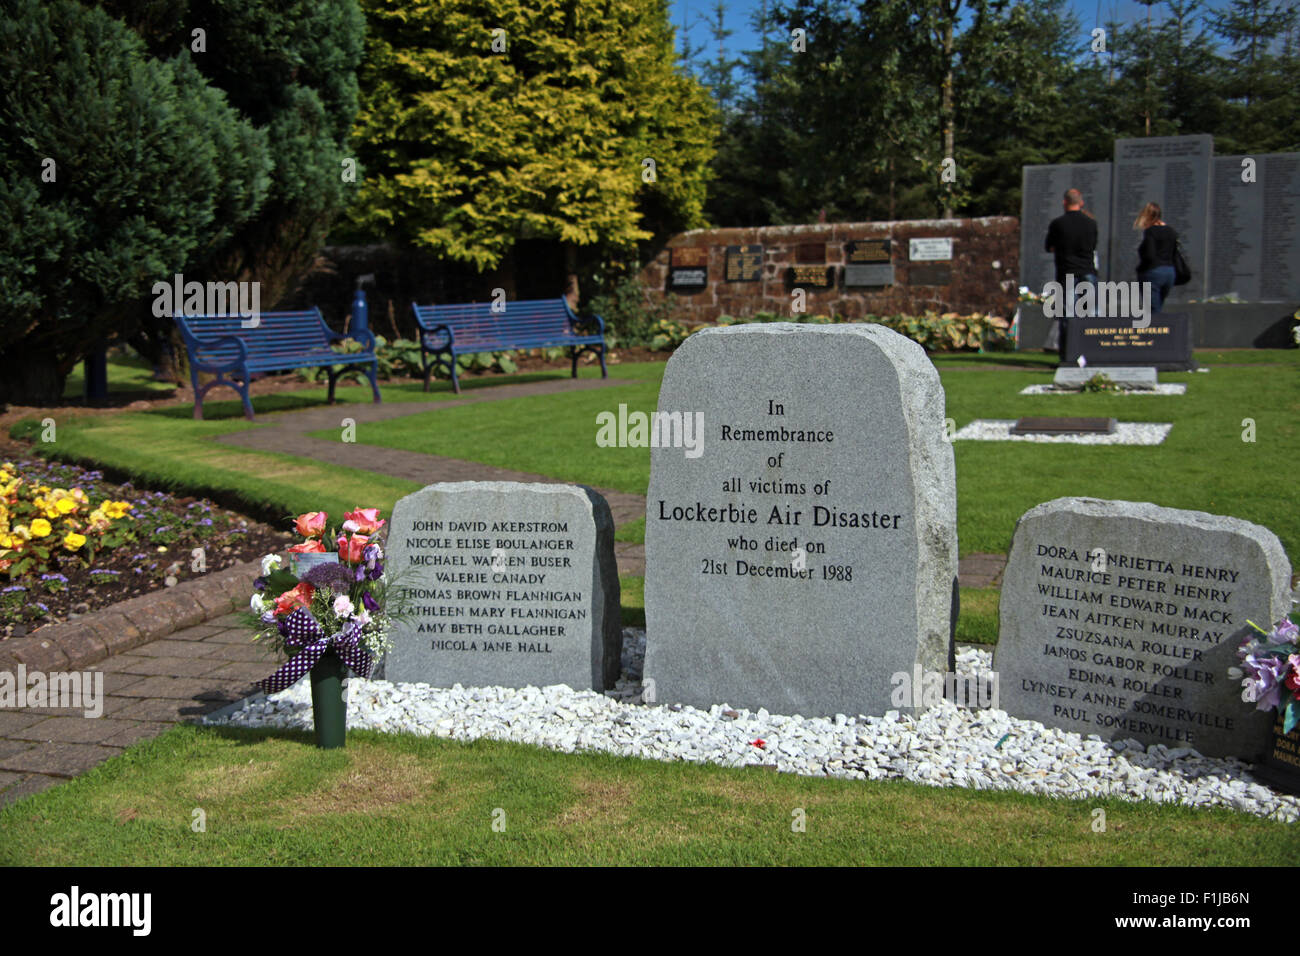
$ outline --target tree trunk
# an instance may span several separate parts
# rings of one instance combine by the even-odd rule
[[[571,243],[564,243],[564,263],[566,275],[565,296],[568,301],[570,308],[576,312],[579,306],[580,296],[578,284],[577,267],[578,258],[576,246]]]
[[[889,203],[888,210],[888,221],[895,221],[896,205],[895,193],[896,187],[896,177],[893,157],[888,158]]]
[[[945,25],[943,40],[943,58],[945,73],[942,89],[941,117],[943,136],[944,159],[955,158],[955,107],[953,57],[954,37],[953,22],[950,18]],[[953,219],[952,194],[953,184],[944,183],[942,219]]]
[[[62,400],[68,371],[55,352],[30,350],[20,344],[18,348],[8,350],[0,355],[0,361],[7,371],[0,379],[0,404],[11,404],[44,407],[60,404]]]

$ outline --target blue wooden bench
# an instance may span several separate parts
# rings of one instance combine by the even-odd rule
[[[460,393],[457,357],[464,354],[535,348],[568,347],[572,361],[572,374],[576,379],[578,359],[581,353],[589,351],[598,354],[603,377],[607,377],[604,319],[597,315],[581,319],[571,309],[566,298],[510,301],[504,304],[504,311],[492,311],[492,303],[456,304],[422,306],[411,303],[419,329],[425,392],[429,389],[431,375],[438,366],[450,375],[455,392]]]
[[[327,366],[329,381],[329,402],[334,402],[336,379],[348,369],[335,366],[369,365],[365,373],[371,384],[375,403],[381,402],[377,381],[377,365],[374,336],[367,329],[349,335],[363,347],[359,352],[343,353],[333,350],[330,345],[345,338],[327,326],[317,307],[306,311],[262,312],[255,327],[244,328],[245,319],[238,315],[174,315],[186,346],[195,396],[194,418],[201,420],[204,395],[216,386],[231,386],[241,395],[246,419],[254,418],[249,392],[251,376],[257,373]],[[217,378],[200,387],[199,372],[213,373]]]

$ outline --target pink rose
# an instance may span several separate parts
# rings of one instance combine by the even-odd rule
[[[386,522],[378,517],[379,513],[379,508],[371,508],[365,509],[357,508],[350,512],[345,513],[345,522],[342,529],[348,533],[369,535],[373,534],[382,528]]]
[[[363,551],[369,539],[366,535],[355,534],[348,537],[340,536],[337,540],[339,560],[354,564],[363,560]]]
[[[310,512],[299,516],[295,522],[296,530],[305,537],[310,538],[319,536],[323,533],[328,515],[324,512]]]

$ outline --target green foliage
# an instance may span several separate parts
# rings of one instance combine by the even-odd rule
[[[692,332],[683,323],[669,319],[661,319],[652,326],[653,337],[651,341],[650,348],[655,351],[675,350]]]
[[[375,335],[375,350],[379,378],[387,380],[402,378],[422,378],[421,348],[418,341],[400,338],[390,342],[380,335]],[[499,371],[508,375],[517,371],[517,364],[508,352],[484,352],[461,355],[457,359],[458,367],[464,371]],[[350,337],[333,344],[334,350],[347,355],[363,350],[361,344]],[[318,381],[325,376],[325,368],[299,369],[295,374],[307,381]],[[363,366],[337,366],[345,377],[366,375]],[[449,378],[435,366],[435,378]]]
[[[205,51],[187,54],[206,81],[264,135],[270,164],[268,190],[263,204],[225,241],[210,244],[209,255],[190,263],[190,271],[220,278],[252,278],[260,281],[263,305],[274,303],[309,265],[321,246],[334,219],[353,198],[363,175],[358,168],[354,181],[345,180],[344,161],[354,159],[347,140],[358,106],[357,68],[362,59],[365,21],[356,0],[115,0],[98,0],[98,4],[144,35],[153,56],[165,60],[192,48],[194,26],[205,30]],[[222,157],[223,162],[242,162],[236,153]]]
[[[877,317],[868,316],[861,321],[881,324],[909,337],[931,352],[958,351],[974,349],[985,350],[1003,345],[1007,340],[1010,324],[1006,319],[992,315],[945,313],[941,314],[929,311],[919,316],[894,315]]]
[[[138,36],[105,13],[67,0],[5,0],[0,27],[0,203],[6,228],[0,232],[1,359],[9,373],[0,378],[0,400],[58,401],[67,372],[94,342],[130,324],[155,280],[169,278],[245,222],[266,196],[269,163],[265,135],[240,117],[219,92],[207,86],[184,52],[165,62],[148,57]]]
[[[99,343],[166,336],[171,319],[152,315],[152,284],[184,272],[189,279],[259,281],[262,305],[269,307],[315,253],[348,188],[340,175],[343,142],[353,119],[363,23],[355,0],[251,0],[235,4],[217,0],[107,0],[84,4],[66,0],[2,0],[0,18],[0,207],[10,226],[0,238],[1,357],[14,372],[0,379],[0,400],[55,403],[72,366]],[[205,30],[204,50],[191,49],[195,24]]]
[[[747,226],[816,221],[821,211],[833,222],[927,217],[949,206],[956,215],[1019,214],[1022,165],[1110,160],[1115,137],[1213,133],[1219,154],[1292,151],[1300,140],[1300,5],[1294,0],[1233,0],[1213,8],[1192,0],[1153,0],[1127,22],[1083,23],[1066,0],[859,0],[850,6],[834,0],[785,0],[755,19],[761,45],[745,58],[746,94],[727,99],[708,212],[720,225]],[[807,50],[792,54],[788,37],[795,26],[807,29]],[[942,183],[939,164],[950,155],[955,161],[956,182]],[[722,60],[698,67],[717,89]],[[1094,27],[1104,28],[1104,48],[1092,33]]]
[[[1099,372],[1083,383],[1079,390],[1085,392],[1096,393],[1117,392],[1121,391],[1120,385],[1104,373]]]
[[[720,316],[715,324],[721,326],[749,323],[792,321],[809,324],[827,324],[847,321],[881,324],[914,340],[931,352],[959,351],[966,350],[992,351],[1014,347],[1014,340],[1009,337],[1010,323],[1005,319],[994,315],[945,313],[927,312],[921,315],[868,316],[852,320],[841,317],[822,315],[799,315],[792,317],[764,311],[746,317]],[[679,342],[666,343],[666,347],[676,347]]]
[[[653,234],[702,224],[706,177],[715,129],[708,96],[698,84],[676,71],[664,0],[573,0],[561,6],[518,4],[502,0],[363,0],[369,26],[366,63],[362,71],[362,107],[353,141],[367,173],[350,216],[356,234],[400,240],[482,269],[496,266],[519,238],[549,238],[571,245],[630,249]],[[655,161],[655,183],[643,180],[643,159]]]
[[[601,316],[606,321],[607,337],[611,331],[620,345],[627,347],[650,347],[657,333],[657,324],[670,318],[676,307],[676,297],[671,295],[658,299],[652,299],[635,275],[630,274],[613,283],[609,291],[592,297],[588,304],[590,311]]]

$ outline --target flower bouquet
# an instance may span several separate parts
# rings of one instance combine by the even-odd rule
[[[1271,771],[1263,774],[1272,782],[1293,792],[1300,792],[1300,734],[1293,733],[1300,721],[1300,626],[1288,619],[1283,619],[1267,632],[1252,622],[1247,622],[1257,633],[1247,637],[1236,652],[1242,666],[1229,668],[1229,677],[1242,680],[1242,700],[1261,710],[1277,710],[1277,718],[1273,726],[1271,746],[1266,753],[1264,765]]]
[[[262,558],[262,575],[256,579],[249,610],[254,618],[255,640],[264,640],[291,657],[277,672],[257,684],[268,693],[279,692],[309,673],[312,685],[313,715],[318,746],[325,748],[343,747],[346,729],[346,709],[342,696],[342,681],[349,668],[364,679],[372,673],[376,662],[389,648],[388,633],[394,621],[390,599],[391,579],[385,572],[379,534],[386,522],[378,518],[378,509],[357,509],[347,513],[341,529],[327,532],[325,512],[312,512],[299,516],[294,524],[307,540],[288,549],[293,556],[293,568],[284,567],[279,554]]]

